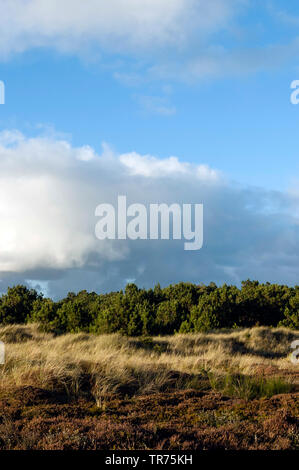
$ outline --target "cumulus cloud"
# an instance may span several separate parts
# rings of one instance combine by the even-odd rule
[[[103,202],[109,202],[117,196],[118,183],[126,195],[130,185],[130,175],[145,176],[192,174],[191,166],[185,163],[180,163],[175,156],[163,161],[151,156],[142,156],[135,153],[126,154],[115,157],[108,146],[104,146],[104,154],[99,157],[89,145],[74,149],[67,141],[45,138],[26,138],[19,131],[0,133],[0,214],[1,220],[0,243],[2,247],[0,258],[0,271],[22,272],[41,268],[60,269],[78,268],[90,263],[96,266],[104,259],[122,259],[128,251],[127,246],[113,243],[101,244],[95,239],[93,227],[94,221],[94,211],[97,204]],[[192,170],[198,173],[198,181],[202,178],[206,180],[217,175],[199,166]]]
[[[141,155],[135,152],[120,155],[119,160],[129,171],[133,175],[138,175],[148,177],[153,177],[177,175],[187,175],[191,176],[195,174],[199,178],[207,181],[218,180],[220,173],[206,165],[202,164],[194,166],[187,162],[180,162],[178,158],[173,156],[162,160],[150,155]]]
[[[298,207],[298,194],[294,192],[283,193],[254,188],[245,188],[229,182],[219,172],[204,165],[193,165],[173,157],[165,159],[133,152],[117,155],[105,145],[100,156],[90,147],[73,147],[69,142],[51,137],[28,138],[19,132],[5,131],[0,136],[0,288],[19,282],[44,286],[49,294],[58,297],[65,295],[67,291],[83,289],[102,291],[122,288],[127,279],[133,279],[141,286],[151,286],[159,281],[163,284],[180,281],[205,282],[237,282],[248,277],[272,281],[294,283],[298,280],[299,268],[299,218],[293,207]],[[183,251],[184,240],[97,240],[95,236],[95,207],[101,203],[112,203],[116,208],[118,195],[126,195],[129,203],[204,203],[204,247],[196,252]]]

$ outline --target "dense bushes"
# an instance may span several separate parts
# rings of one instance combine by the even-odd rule
[[[99,333],[113,333],[118,332],[130,336],[168,334],[179,332],[195,332],[206,331],[217,328],[250,327],[255,325],[274,326],[284,326],[292,328],[299,328],[299,286],[293,287],[268,283],[264,284],[250,280],[243,282],[240,289],[235,286],[224,285],[218,288],[213,282],[209,286],[183,283],[162,288],[158,285],[152,290],[139,289],[135,284],[128,284],[125,290],[106,294],[99,294],[83,291],[76,294],[70,292],[65,299],[55,302],[23,286],[16,286],[8,289],[7,293],[0,297],[0,323],[5,324],[37,322],[41,324],[44,330],[60,333],[81,331]]]
[[[42,297],[34,290],[30,290],[23,286],[17,286],[12,288],[8,288],[7,294],[3,295],[0,299],[0,323],[5,324],[20,323],[24,323],[28,319],[29,319],[32,313],[34,304],[37,300],[41,301]]]

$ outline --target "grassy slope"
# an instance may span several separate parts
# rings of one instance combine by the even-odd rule
[[[299,337],[299,333],[283,328],[278,329],[260,328],[215,332],[204,334],[149,338],[127,338],[116,335],[96,336],[81,334],[57,337],[39,332],[37,325],[24,326],[9,326],[0,328],[0,339],[6,343],[6,364],[0,367],[0,449],[12,448],[81,449],[85,448],[148,449],[240,448],[279,449],[299,448],[298,406],[299,367],[290,362],[290,343]]]

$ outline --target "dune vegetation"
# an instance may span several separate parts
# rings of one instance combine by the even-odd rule
[[[299,331],[283,328],[262,327],[216,330],[206,333],[182,334],[152,337],[129,337],[118,334],[95,335],[90,333],[64,334],[45,333],[38,324],[23,325],[8,325],[0,327],[0,339],[6,346],[6,363],[0,366],[0,449],[23,449],[93,449],[97,448],[152,449],[254,448],[258,449],[299,448],[299,428],[298,424],[299,404],[299,367],[290,360],[291,342],[299,338]]]
[[[118,333],[129,336],[144,336],[169,335],[177,333],[194,333],[207,332],[214,329],[266,326],[299,329],[299,286],[293,287],[247,280],[242,283],[241,288],[225,284],[219,288],[215,283],[197,285],[183,282],[162,288],[158,283],[153,289],[143,289],[133,284],[128,284],[124,290],[102,294],[84,291],[76,293],[69,292],[65,299],[55,300],[46,298],[35,290],[21,285],[8,288],[6,293],[0,297],[0,324],[40,323],[44,331],[59,334],[85,332],[104,334]]]

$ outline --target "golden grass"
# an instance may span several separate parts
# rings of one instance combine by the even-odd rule
[[[0,340],[6,344],[6,363],[0,367],[1,387],[30,386],[63,391],[75,397],[88,388],[98,404],[106,393],[150,393],[159,391],[168,386],[185,388],[194,385],[197,377],[206,378],[209,373],[222,376],[226,373],[237,373],[253,376],[257,375],[280,376],[293,383],[299,383],[299,367],[290,362],[290,345],[292,341],[299,338],[299,332],[283,328],[274,328],[258,327],[254,328],[211,332],[207,334],[191,334],[149,338],[128,338],[116,335],[69,334],[55,337],[51,334],[40,333],[38,325],[13,325],[0,328]]]

